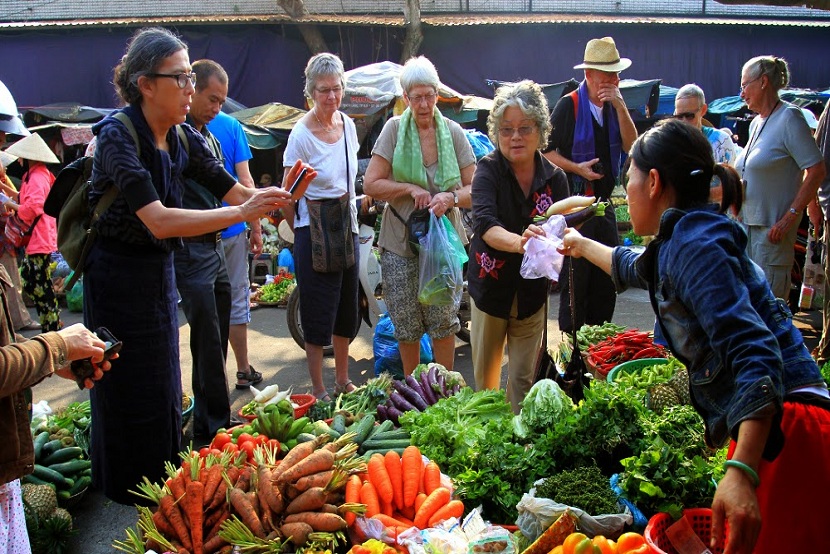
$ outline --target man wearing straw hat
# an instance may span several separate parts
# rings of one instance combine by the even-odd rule
[[[23,289],[33,300],[40,319],[41,332],[56,331],[61,328],[59,303],[51,281],[51,254],[57,251],[57,237],[56,222],[54,218],[43,213],[44,201],[50,190],[55,177],[45,165],[59,163],[58,159],[43,139],[36,132],[9,146],[6,153],[17,157],[26,170],[20,185],[17,214],[22,222],[33,227],[29,241],[25,248],[25,254],[21,271]]]
[[[576,91],[562,97],[555,106],[551,116],[552,130],[544,156],[567,172],[572,194],[596,196],[600,200],[608,201],[614,188],[621,178],[622,169],[627,153],[637,136],[637,132],[619,89],[619,73],[631,66],[631,60],[621,57],[612,37],[589,40],[585,49],[584,61],[573,69],[584,69],[584,78]],[[572,321],[568,278],[561,281],[559,321],[560,330],[567,333],[577,330],[584,324],[601,324],[612,319],[616,300],[615,288],[609,276],[584,260],[567,258],[563,274],[567,276],[568,265],[573,263],[574,279],[574,314],[577,321]],[[594,218],[583,225],[580,230],[582,234],[610,246],[618,245],[619,240],[613,208],[608,209],[604,218]]]

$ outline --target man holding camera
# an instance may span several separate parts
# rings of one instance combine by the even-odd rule
[[[630,59],[621,58],[612,37],[591,40],[587,43],[583,63],[574,67],[584,70],[584,79],[576,90],[560,98],[551,114],[552,130],[544,156],[567,172],[571,194],[596,196],[600,200],[608,201],[615,186],[622,178],[622,169],[627,153],[637,136],[637,132],[619,89],[619,73],[631,65]],[[598,325],[612,319],[616,301],[615,289],[610,277],[600,269],[582,259],[566,258],[560,290],[559,326],[561,331],[570,333],[585,324]],[[619,240],[613,208],[607,209],[604,217],[590,219],[579,229],[582,234],[609,246],[617,245]],[[574,312],[576,321],[572,321],[568,277],[569,263],[573,263],[574,279]]]

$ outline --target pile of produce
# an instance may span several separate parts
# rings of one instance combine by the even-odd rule
[[[330,426],[321,428],[334,438],[338,438],[347,433],[353,435],[352,441],[358,446],[358,453],[368,458],[376,453],[385,454],[389,451],[393,451],[400,455],[411,443],[410,434],[406,429],[395,429],[392,421],[388,420],[376,425],[375,416],[369,413],[355,419],[349,424],[347,415],[339,411],[333,416]]]
[[[69,541],[73,533],[73,523],[71,514],[65,509],[58,506],[58,499],[54,487],[49,485],[40,485],[24,482],[21,487],[25,519],[33,554],[59,554],[67,551]]]
[[[616,334],[591,346],[585,350],[587,363],[603,376],[607,375],[615,366],[631,360],[649,358],[666,358],[668,354],[663,346],[655,344],[651,333],[640,331],[636,329],[632,329]]]
[[[259,287],[251,294],[250,301],[268,305],[285,304],[296,286],[296,282],[293,274],[289,273],[284,273],[274,276],[274,280]]]
[[[306,548],[332,548],[344,541],[347,524],[344,516],[349,513],[363,513],[364,506],[343,503],[345,485],[349,475],[366,471],[366,464],[354,456],[356,448],[348,435],[331,443],[327,434],[300,444],[279,461],[275,451],[265,446],[256,446],[252,463],[240,463],[241,458],[226,455],[201,458],[191,453],[185,453],[181,467],[170,471],[170,477],[163,485],[146,481],[139,487],[139,495],[158,504],[158,511],[140,510],[138,529],[128,529],[126,541],[117,541],[113,546],[125,552],[144,554],[146,548],[179,553],[181,547],[192,553],[230,552],[232,546],[248,552],[288,552]]]
[[[377,406],[378,417],[380,421],[389,419],[398,425],[400,416],[404,413],[410,411],[422,412],[428,407],[434,405],[440,400],[451,396],[459,392],[466,384],[462,376],[458,372],[449,371],[441,364],[431,363],[418,365],[411,375],[407,376],[404,380],[392,380],[392,386],[394,390],[385,403]]]
[[[608,479],[604,477],[597,465],[590,465],[556,473],[545,479],[536,486],[536,496],[540,498],[546,498],[571,507],[578,508],[591,515],[597,515],[619,513],[618,498],[611,488]]]
[[[341,413],[347,418],[355,418],[367,413],[375,413],[379,404],[384,403],[388,398],[392,390],[392,376],[387,373],[382,373],[377,377],[370,379],[363,385],[350,392],[345,392],[338,395],[330,402],[318,400],[305,414],[313,420],[325,420],[333,418],[336,413]]]
[[[249,388],[255,395],[253,400],[246,404],[240,411],[241,415],[251,416],[255,416],[257,409],[277,404],[284,400],[290,401],[291,387],[281,392],[278,384],[275,384],[267,386],[260,391],[253,386]],[[293,409],[297,407],[292,404]]]

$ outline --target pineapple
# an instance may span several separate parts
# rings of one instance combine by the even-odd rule
[[[32,513],[26,513],[27,521],[31,518],[36,521],[48,518],[58,507],[55,489],[49,485],[36,485],[28,483],[24,483],[21,488],[25,512],[28,507]]]
[[[681,403],[685,405],[691,405],[690,388],[688,370],[685,368],[680,368],[668,382],[668,384],[677,394]]]
[[[659,384],[649,388],[646,400],[647,405],[650,409],[658,414],[668,407],[680,405],[681,401],[678,395],[670,385],[666,384]]]
[[[74,532],[72,529],[72,518],[68,511],[61,508],[57,508],[45,519],[41,520],[39,528],[35,531],[30,533],[33,554],[61,554],[69,552],[69,540]]]

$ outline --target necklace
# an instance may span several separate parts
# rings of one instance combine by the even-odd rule
[[[336,125],[331,129],[326,128],[326,126],[322,124],[322,123],[317,114],[317,111],[315,107],[314,111],[313,109],[315,118],[320,126],[325,132],[330,133],[335,133],[336,131]]]
[[[756,144],[767,123],[772,115],[775,111],[780,103],[780,98],[775,104],[769,114],[764,120],[757,132],[750,139],[745,151],[743,163],[741,171],[741,175],[745,175],[744,174],[746,168],[747,160],[752,149]]]

